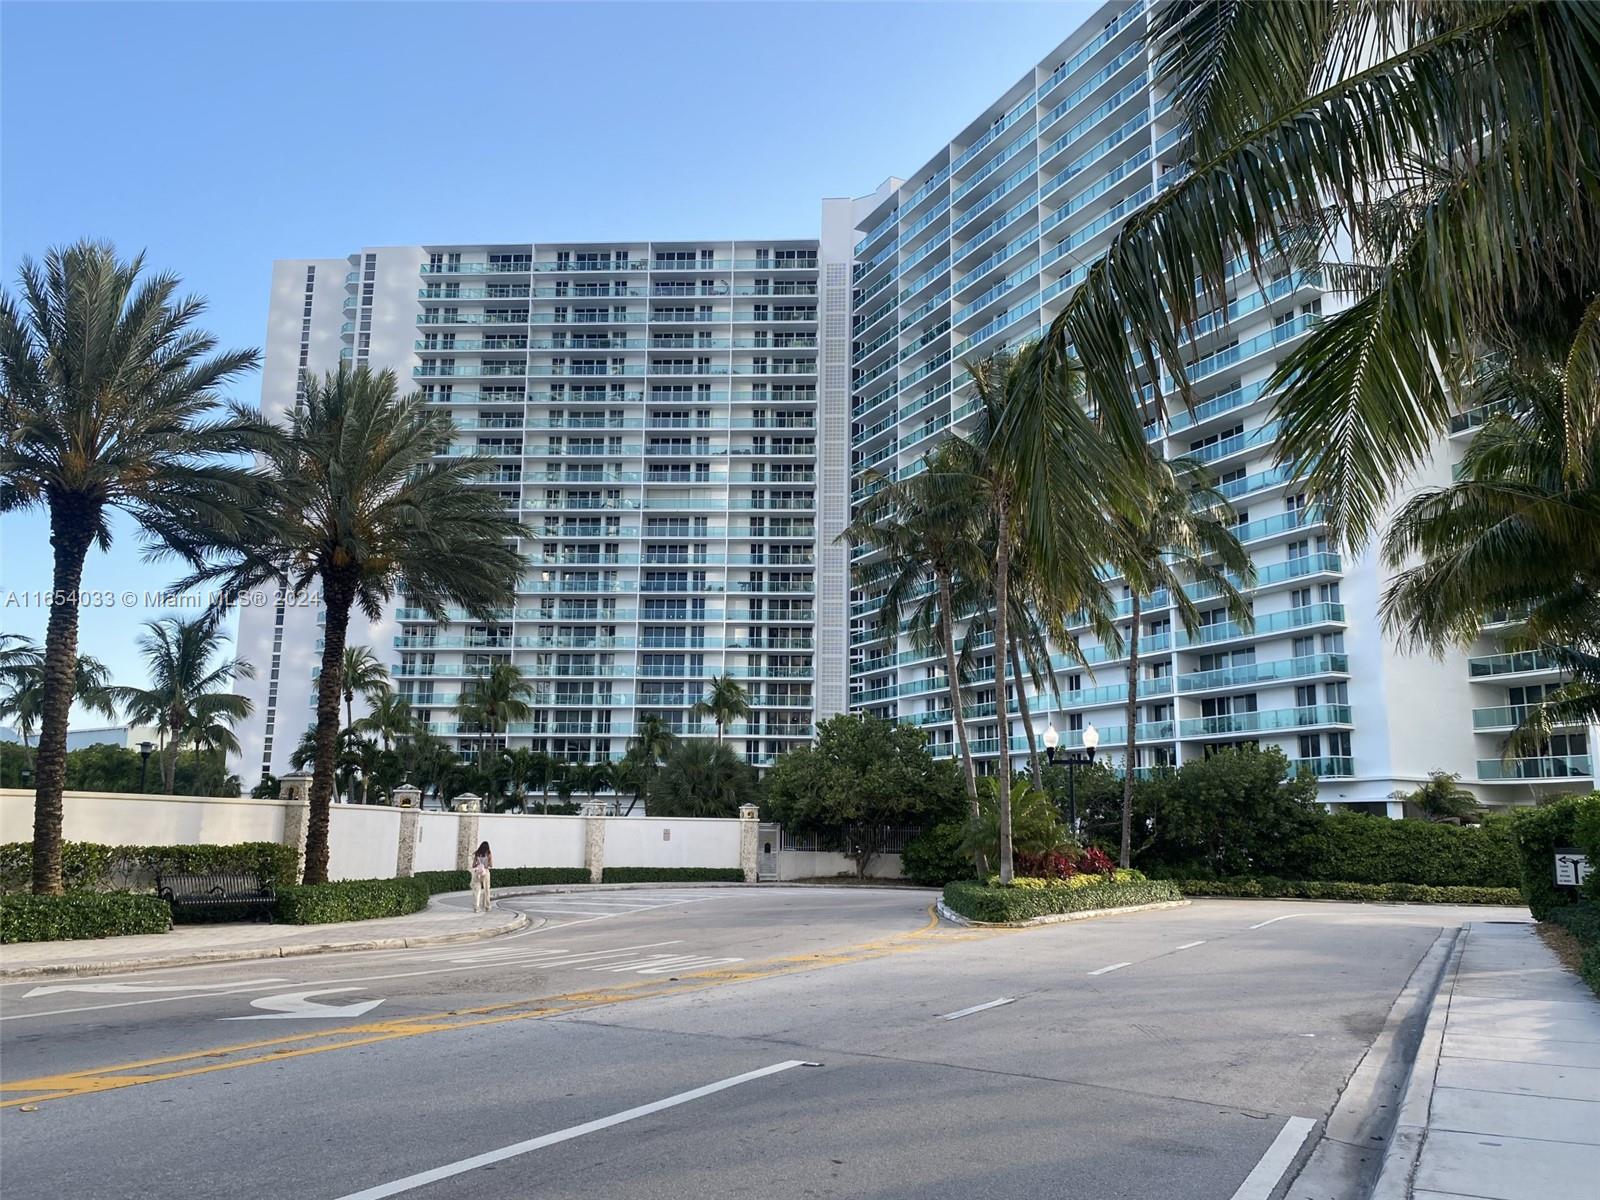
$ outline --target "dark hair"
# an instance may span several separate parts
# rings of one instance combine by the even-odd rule
[[[490,854],[491,852],[489,844],[487,841],[483,841],[474,853],[477,854]]]

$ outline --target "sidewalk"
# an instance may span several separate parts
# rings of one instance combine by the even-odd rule
[[[1455,1200],[1458,1196],[1499,1200],[1546,1200],[1595,1196],[1600,1176],[1600,1001],[1546,946],[1530,924],[1473,923],[1464,932],[1459,966],[1441,985],[1416,1067],[1401,1124],[1420,1123],[1421,1150],[1404,1193],[1385,1172],[1393,1193],[1417,1200]]]
[[[467,942],[498,936],[530,926],[527,915],[498,908],[486,914],[474,914],[464,907],[441,904],[441,896],[431,899],[427,910],[403,917],[320,925],[270,925],[251,923],[176,926],[169,933],[86,940],[13,944],[0,947],[0,980],[51,975],[91,975],[206,963],[298,956],[332,952],[406,948]]]

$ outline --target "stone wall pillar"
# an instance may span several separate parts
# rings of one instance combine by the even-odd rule
[[[456,797],[458,828],[456,863],[456,870],[470,870],[473,854],[479,843],[479,804],[476,797]]]
[[[400,822],[398,834],[396,869],[395,874],[396,878],[407,878],[413,876],[417,843],[419,832],[420,813],[418,809],[407,807],[400,810]]]
[[[591,883],[602,883],[605,854],[605,805],[603,801],[591,800],[584,805],[585,829],[585,864],[588,868]]]
[[[309,826],[309,792],[312,776],[299,772],[282,777],[280,784],[280,799],[285,802],[283,834],[281,840],[282,844],[297,849],[296,880],[303,878]]]
[[[740,864],[746,884],[754,883],[758,880],[759,860],[759,807],[747,804],[739,808],[740,829]]]

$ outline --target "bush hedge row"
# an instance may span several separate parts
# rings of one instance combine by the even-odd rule
[[[492,885],[496,888],[557,884],[587,883],[590,878],[586,868],[520,867],[494,869],[491,878]],[[425,884],[431,894],[471,890],[471,875],[469,870],[438,870],[417,872],[411,877]]]
[[[120,935],[166,933],[170,923],[170,910],[166,903],[150,895],[84,892],[57,896],[39,896],[24,894],[0,896],[0,943],[9,943],[96,938]]]
[[[1585,796],[1569,796],[1534,808],[1517,810],[1513,817],[1513,826],[1521,861],[1521,886],[1531,912],[1537,920],[1551,919],[1556,910],[1578,902],[1580,897],[1574,889],[1556,886],[1554,875],[1556,848],[1574,846],[1589,853],[1590,863],[1600,868],[1600,815],[1600,792]],[[1600,901],[1600,870],[1590,876],[1590,898]],[[1597,838],[1597,845],[1587,841],[1589,837]]]
[[[95,843],[64,842],[62,856],[64,885],[70,893],[102,891],[130,882],[152,886],[156,875],[180,873],[243,872],[259,874],[279,888],[297,883],[298,850],[273,842],[250,842],[227,845],[114,846]],[[31,884],[32,842],[14,842],[0,845],[0,892],[25,891]]]
[[[1477,826],[1461,826],[1417,820],[1396,820],[1362,813],[1339,813],[1325,818],[1297,844],[1306,880],[1370,884],[1417,884],[1433,886],[1518,887],[1521,881],[1520,861],[1510,820],[1493,815]]]
[[[1111,880],[1086,886],[1064,887],[1004,887],[969,881],[953,881],[944,888],[944,903],[949,909],[972,920],[986,922],[1015,922],[1042,916],[1116,908],[1180,900],[1183,896],[1171,882],[1140,879],[1120,882]]]
[[[1208,880],[1181,879],[1172,881],[1186,897],[1290,898],[1346,901],[1500,905],[1520,906],[1524,903],[1520,889],[1507,887],[1435,886],[1405,883],[1376,884],[1345,881],[1294,881],[1268,877],[1236,877],[1228,879]]]
[[[1550,921],[1563,927],[1577,939],[1582,950],[1579,973],[1595,992],[1600,996],[1600,903],[1586,901],[1581,903],[1558,908],[1550,914]]]
[[[689,882],[743,882],[744,876],[741,868],[713,868],[691,867],[672,868],[650,867],[605,867],[602,873],[602,882],[610,883]]]
[[[430,895],[427,884],[412,878],[385,880],[354,880],[312,885],[287,886],[278,890],[275,916],[278,921],[290,924],[324,924],[408,915],[426,907]]]

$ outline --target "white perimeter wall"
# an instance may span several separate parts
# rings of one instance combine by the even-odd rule
[[[282,842],[286,805],[283,801],[81,792],[68,792],[64,802],[64,836],[66,840],[119,845],[224,844],[252,841]],[[0,842],[32,841],[34,792],[17,789],[0,789]]]
[[[698,867],[737,868],[740,864],[740,822],[736,819],[685,819],[605,817],[605,866]]]
[[[333,880],[386,878],[394,876],[396,870],[401,816],[400,810],[379,806],[353,806],[337,805],[331,809],[329,849],[329,878]]]
[[[583,867],[585,863],[585,818],[577,816],[483,815],[479,817],[478,834],[479,841],[489,841],[496,867]]]

